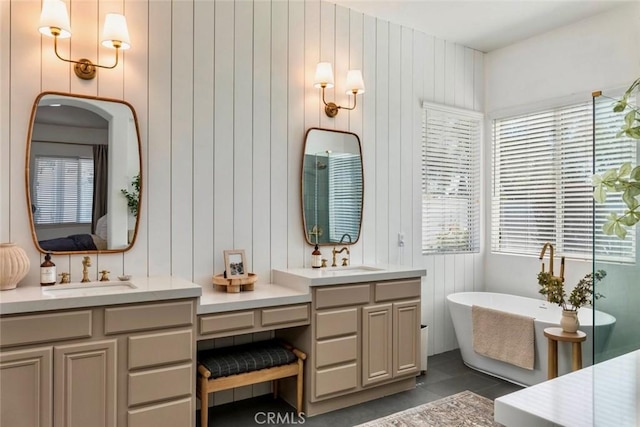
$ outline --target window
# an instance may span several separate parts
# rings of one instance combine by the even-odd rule
[[[593,112],[591,101],[529,114],[493,120],[492,214],[491,231],[492,248],[493,252],[538,255],[545,241],[556,245],[556,251],[566,256],[591,258],[593,249],[592,236],[594,231],[592,189],[593,159],[592,134]],[[633,238],[622,241],[613,236],[606,236],[600,231],[608,211],[623,211],[623,203],[616,197],[609,197],[606,204],[595,206],[597,245],[595,250],[598,258],[626,262],[635,261],[635,242]],[[602,104],[602,111],[597,111],[598,121],[611,133],[606,144],[608,154],[595,166],[598,173],[636,158],[635,145],[615,136],[621,120],[620,116],[611,112],[611,105]]]
[[[424,112],[422,151],[422,248],[423,254],[449,253],[465,253],[480,252],[480,150],[482,138],[482,113],[424,103]]]
[[[359,235],[361,218],[362,194],[363,188],[362,175],[359,171],[362,165],[360,156],[349,153],[333,153],[328,157],[329,193],[329,220],[330,228],[329,233],[331,242],[351,241]]]
[[[91,223],[92,218],[93,192],[93,160],[87,158],[44,156],[35,156],[35,174],[33,206],[35,224]]]

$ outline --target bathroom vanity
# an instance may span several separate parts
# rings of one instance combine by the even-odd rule
[[[339,268],[274,270],[272,284],[258,283],[252,292],[224,293],[174,277],[135,278],[128,282],[119,282],[21,287],[0,294],[0,408],[0,424],[19,427],[36,425],[173,426],[195,425],[195,358],[197,341],[267,331],[287,340],[308,354],[305,364],[304,412],[308,415],[319,414],[415,387],[415,377],[419,372],[420,348],[420,279],[425,270],[387,266],[352,266]],[[292,391],[284,379],[281,395],[294,403]]]
[[[195,334],[197,299],[201,292],[200,286],[177,278],[137,278],[127,290],[120,289],[122,282],[112,282],[79,287],[22,287],[0,294],[0,372],[2,376],[0,395],[0,424],[10,426],[84,425],[89,426],[180,426],[194,425],[195,413]]]
[[[423,270],[389,266],[355,266],[330,269],[315,269],[273,270],[274,281],[293,287],[309,288],[311,296],[311,326],[302,330],[279,330],[275,333],[308,354],[305,367],[304,413],[309,416],[331,411],[415,387],[415,378],[420,368],[420,339],[421,277],[427,273]],[[290,387],[285,393],[286,399],[293,399],[293,391]]]

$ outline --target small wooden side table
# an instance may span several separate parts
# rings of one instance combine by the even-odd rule
[[[558,341],[572,343],[572,370],[575,371],[582,368],[582,342],[586,340],[586,335],[583,331],[578,331],[574,333],[565,332],[559,327],[550,327],[544,329],[544,334],[548,339],[548,379],[556,378],[558,375],[557,345]]]

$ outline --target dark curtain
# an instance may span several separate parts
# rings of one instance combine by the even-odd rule
[[[108,145],[93,145],[94,172],[93,198],[92,221],[92,232],[94,233],[98,219],[107,213],[107,194],[108,172]]]

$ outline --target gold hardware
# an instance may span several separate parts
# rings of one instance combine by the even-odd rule
[[[342,258],[342,266],[348,266],[348,258],[344,257],[346,258]]]
[[[66,284],[70,283],[70,273],[64,272],[63,272],[58,275],[62,277],[61,278],[60,284]]]
[[[317,64],[316,72],[314,80],[314,87],[318,88],[322,90],[322,100],[325,107],[325,112],[328,117],[335,117],[338,113],[340,109],[349,110],[355,110],[357,103],[357,95],[365,92],[364,82],[360,70],[349,70],[347,74],[346,83],[347,90],[346,93],[353,96],[354,102],[352,107],[346,107],[340,106],[332,102],[326,102],[325,97],[325,89],[334,87],[333,73],[331,64],[327,62],[322,62]]]
[[[547,248],[549,248],[550,252],[549,269],[548,273],[552,276],[554,276],[554,249],[553,245],[549,242],[544,244],[539,257],[542,261],[546,252]],[[561,258],[560,273],[559,278],[563,283],[564,281],[565,258],[566,257],[562,256]],[[541,266],[541,272],[545,272],[545,266],[544,261]]]
[[[316,241],[319,236],[322,236],[323,232],[323,229],[317,226],[317,224],[312,227],[312,229],[308,231],[310,232],[308,234],[311,236],[315,235],[316,237]]]
[[[83,276],[81,282],[82,283],[90,282],[90,280],[88,274],[88,269],[91,265],[91,260],[89,256],[84,256],[83,259],[82,263],[83,267],[83,272],[82,270]]]
[[[321,259],[322,265],[321,263],[321,268],[327,267],[327,259],[323,259],[325,258]]]
[[[110,271],[105,270],[101,270],[103,271],[100,271],[101,276],[100,281],[109,281],[109,275]]]
[[[336,267],[337,266],[336,261],[336,255],[343,252],[344,251],[346,251],[346,254],[349,255],[350,253],[349,248],[346,246],[345,246],[338,251],[335,247],[334,247],[332,251],[333,258],[332,261],[332,267]],[[344,257],[343,260],[343,266],[347,265],[344,260]]]
[[[119,50],[125,50],[130,48],[129,35],[125,17],[123,15],[115,13],[108,13],[105,17],[103,29],[103,39],[101,43],[103,46],[115,49],[115,63],[110,66],[95,64],[86,58],[82,58],[77,61],[64,58],[58,53],[58,39],[71,37],[71,31],[69,23],[69,16],[64,2],[57,0],[45,0],[42,7],[39,30],[44,36],[54,37],[54,51],[56,56],[62,61],[74,64],[74,72],[80,78],[86,80],[93,79],[96,74],[97,68],[112,69],[118,65],[119,54]]]

